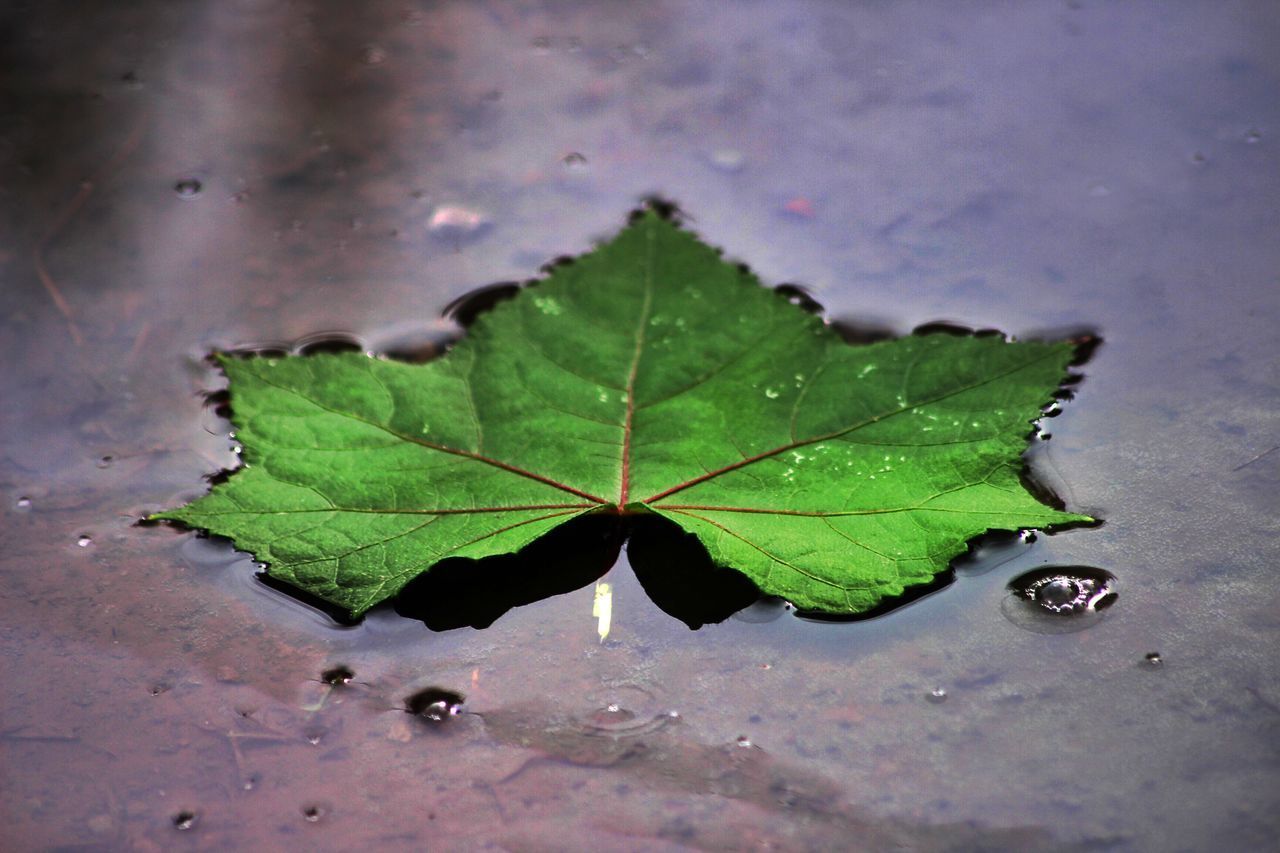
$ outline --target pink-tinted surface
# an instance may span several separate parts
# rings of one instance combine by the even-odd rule
[[[1264,849],[1280,831],[1277,660],[1277,389],[1280,16],[1272,3],[1108,4],[648,3],[641,4],[217,2],[5,4],[0,50],[0,674],[0,847],[6,850],[313,849],[1016,849],[1097,844],[1120,850]],[[248,557],[172,529],[135,527],[138,517],[199,494],[203,476],[235,463],[225,425],[201,400],[220,380],[201,359],[211,349],[348,331],[376,350],[448,335],[441,308],[475,286],[528,276],[552,256],[583,252],[649,192],[677,199],[701,234],[772,281],[809,284],[833,315],[904,330],[936,318],[1019,333],[1092,327],[1107,339],[1033,463],[1071,507],[1105,517],[1105,527],[1047,537],[960,570],[953,586],[878,620],[846,625],[735,619],[693,633],[650,603],[623,558],[613,570],[613,632],[599,643],[589,587],[511,611],[488,630],[433,631],[384,611],[349,629],[256,582]],[[1047,562],[1098,565],[1117,574],[1122,597],[1102,621],[1078,633],[1036,634],[1008,621],[1000,609],[1010,577]],[[466,712],[435,728],[400,711],[406,695],[431,684],[467,694]],[[338,663],[355,670],[354,683],[333,689],[318,679]]]

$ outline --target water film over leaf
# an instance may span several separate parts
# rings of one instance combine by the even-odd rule
[[[284,357],[217,357],[229,379],[233,418],[245,465],[194,503],[154,516],[228,537],[267,564],[271,576],[359,616],[444,559],[509,555],[582,514],[655,514],[696,536],[714,564],[741,572],[765,594],[784,597],[803,610],[856,615],[933,578],[980,533],[1092,521],[1042,504],[1020,480],[1029,429],[1066,377],[1076,349],[1071,342],[1009,342],[998,336],[920,334],[864,345],[849,345],[820,318],[792,304],[654,209],[639,212],[617,237],[477,316],[465,337],[442,358],[413,365],[350,352]]]

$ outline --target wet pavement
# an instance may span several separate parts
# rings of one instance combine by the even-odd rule
[[[1280,152],[1280,11],[1271,3],[1105,5],[1084,0],[996,6],[816,3],[648,4],[217,2],[4,4],[0,19],[0,525],[0,804],[7,849],[683,849],[1265,849],[1280,831],[1280,690],[1277,686],[1280,348]],[[808,622],[768,602],[695,632],[654,605],[622,556],[612,570],[613,630],[598,640],[593,584],[508,611],[486,629],[433,630],[386,607],[350,627],[255,580],[252,560],[219,542],[135,521],[202,493],[206,477],[237,462],[225,422],[205,396],[222,382],[203,357],[213,348],[319,346],[340,333],[366,349],[429,355],[458,331],[442,310],[478,286],[527,278],[555,256],[585,252],[651,193],[678,201],[698,233],[771,283],[802,283],[835,319],[900,333],[939,320],[1030,336],[1092,330],[1104,337],[1081,386],[1029,455],[1036,478],[1104,526],[983,546],[945,588],[877,619],[847,624]],[[1113,575],[1117,601],[1078,630],[1054,631],[1008,584],[1047,567],[1096,567]]]

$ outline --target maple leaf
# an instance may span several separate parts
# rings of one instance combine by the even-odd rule
[[[997,336],[916,335],[868,345],[850,346],[819,318],[798,308],[663,216],[645,209],[616,237],[478,317],[464,339],[438,360],[417,366],[353,353],[278,358],[217,356],[227,375],[244,466],[202,499],[155,516],[225,536],[267,564],[269,575],[359,615],[444,559],[509,554],[583,513],[658,514],[698,537],[714,563],[743,572],[766,594],[785,597],[801,609],[854,614],[935,577],[978,534],[1092,521],[1042,504],[1019,479],[1030,426],[1065,378],[1076,348],[1070,342],[1011,342]]]

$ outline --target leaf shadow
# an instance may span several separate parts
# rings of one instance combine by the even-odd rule
[[[761,596],[759,589],[747,576],[736,570],[715,565],[696,535],[684,531],[674,523],[654,513],[633,517],[627,548],[628,559],[642,588],[658,608],[695,630],[706,624],[718,623],[756,602]]]
[[[581,515],[545,534],[516,553],[479,559],[453,558],[443,560],[405,586],[391,604],[400,616],[421,621],[432,631],[445,631],[461,627],[486,628],[509,610],[581,588],[599,579],[615,564],[627,531],[618,517],[601,514]]]

